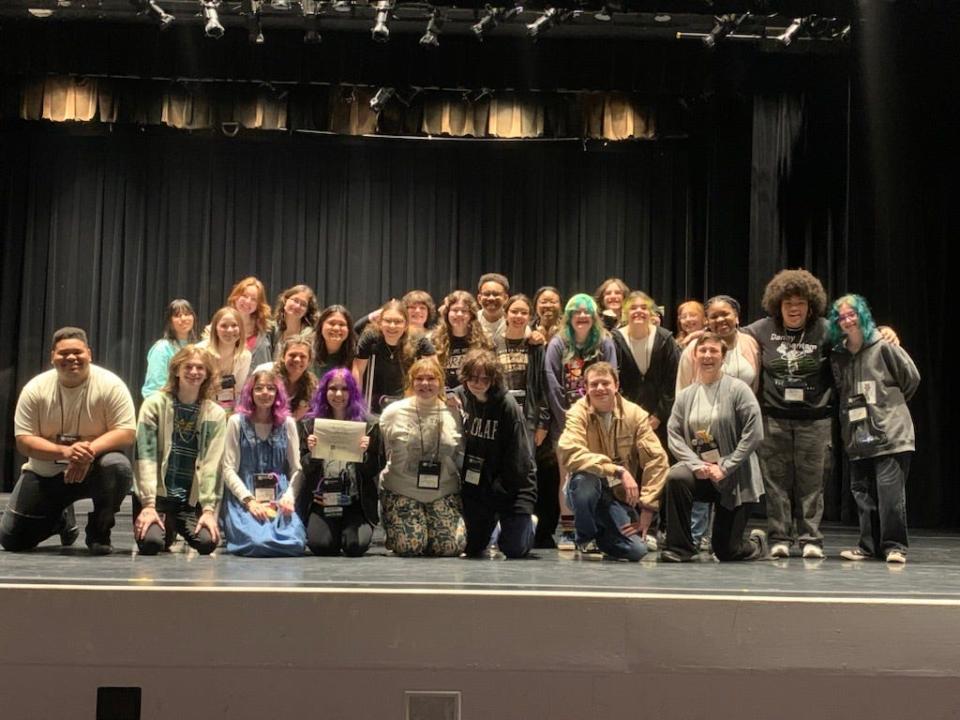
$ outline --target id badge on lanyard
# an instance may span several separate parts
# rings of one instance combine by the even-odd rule
[[[859,394],[848,398],[846,406],[848,421],[852,424],[866,420],[868,416],[868,412],[867,405],[868,401],[864,394]]]
[[[805,398],[805,383],[801,378],[789,377],[784,380],[784,400],[789,403],[798,402],[803,402]]]
[[[714,464],[720,464],[721,457],[717,443],[714,441],[706,441],[700,440],[695,442],[695,449],[698,455],[703,461]]]
[[[417,489],[435,490],[439,490],[440,482],[441,464],[436,461],[419,461],[418,468]]]
[[[254,494],[255,500],[259,503],[270,503],[275,502],[276,498],[277,478],[275,474],[271,473],[258,473],[254,475]]]
[[[484,461],[483,458],[471,455],[467,455],[464,462],[464,483],[477,486],[480,484],[482,469]]]

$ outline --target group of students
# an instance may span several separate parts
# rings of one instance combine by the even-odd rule
[[[663,311],[648,295],[610,277],[592,295],[577,293],[564,304],[556,287],[541,287],[533,297],[511,293],[508,279],[496,272],[480,277],[476,293],[455,290],[437,307],[428,292],[413,290],[355,322],[342,304],[321,309],[311,288],[298,284],[281,293],[271,310],[263,284],[252,276],[239,281],[199,337],[196,313],[185,299],[169,303],[164,336],[150,348],[139,417],[121,379],[94,364],[83,330],[64,327],[53,336],[50,370],[27,383],[18,402],[15,428],[18,450],[28,458],[0,525],[0,543],[8,550],[28,549],[56,532],[67,545],[78,536],[71,502],[91,496],[95,504],[86,528],[91,553],[109,553],[113,516],[132,484],[134,490],[134,530],[140,554],[157,554],[180,537],[204,555],[225,541],[227,552],[250,556],[364,554],[382,521],[386,547],[398,555],[485,557],[494,545],[508,558],[524,557],[535,547],[566,547],[634,561],[657,548],[663,561],[690,561],[707,541],[719,561],[789,556],[795,541],[806,558],[822,558],[823,475],[835,416],[839,418],[861,528],[859,545],[840,554],[847,559],[906,560],[905,484],[915,439],[907,403],[917,389],[920,374],[891,329],[878,330],[863,297],[846,294],[829,305],[821,283],[805,270],[782,270],[768,283],[762,302],[768,317],[741,328],[738,302],[725,294],[678,307],[676,336],[661,326]],[[319,441],[331,421],[354,423],[356,447],[341,457]],[[765,494],[768,531],[745,532],[750,512]],[[133,467],[121,450],[136,442]]]

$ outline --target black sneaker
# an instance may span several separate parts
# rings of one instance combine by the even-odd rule
[[[59,535],[62,546],[67,547],[72,546],[76,541],[79,535],[79,529],[76,522],[75,512],[72,504],[64,508],[57,531]]]
[[[105,543],[101,542],[92,541],[87,543],[88,548],[91,556],[103,556],[112,554],[113,548],[109,541]]]
[[[688,562],[692,559],[683,555],[673,550],[667,549],[662,549],[660,552],[660,562],[673,563],[679,563]]]

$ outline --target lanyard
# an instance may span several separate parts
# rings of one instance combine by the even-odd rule
[[[720,387],[720,378],[715,382],[716,388],[713,394],[713,399],[710,405],[709,420],[706,428],[704,429],[707,435],[711,435],[712,424],[715,418]],[[694,398],[694,415],[699,417],[700,401],[701,392],[698,390]],[[699,383],[703,395],[709,396],[706,385]]]
[[[418,421],[418,430],[420,438],[421,459],[425,454],[423,432],[423,424],[420,415],[419,408],[416,404],[416,400],[414,400],[414,405]],[[439,460],[440,450],[440,444],[443,424],[442,417],[437,417],[437,439],[434,457],[435,462]]]

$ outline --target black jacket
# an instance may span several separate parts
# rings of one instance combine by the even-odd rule
[[[661,327],[655,327],[656,333],[647,374],[641,374],[628,343],[619,330],[612,331],[617,352],[620,381],[620,392],[623,397],[639,405],[645,410],[659,419],[661,427],[665,428],[671,414],[674,401],[677,371],[681,352],[678,345],[669,332]]]
[[[365,518],[372,526],[379,523],[378,502],[378,481],[379,475],[384,466],[381,437],[378,424],[368,424],[367,433],[371,441],[361,463],[347,463],[347,472],[357,477],[360,496],[360,505]],[[306,525],[313,498],[313,492],[323,475],[324,460],[312,458],[307,443],[307,438],[313,431],[313,419],[299,421],[301,460],[304,480],[297,503],[298,512]]]
[[[526,425],[517,402],[501,389],[491,390],[485,403],[480,403],[462,384],[453,391],[462,403],[463,432],[466,443],[465,457],[472,455],[484,459],[479,486],[462,483],[461,492],[465,501],[475,498],[491,501],[499,511],[533,514],[537,496],[536,471]],[[465,470],[469,462],[465,458],[464,465]]]

